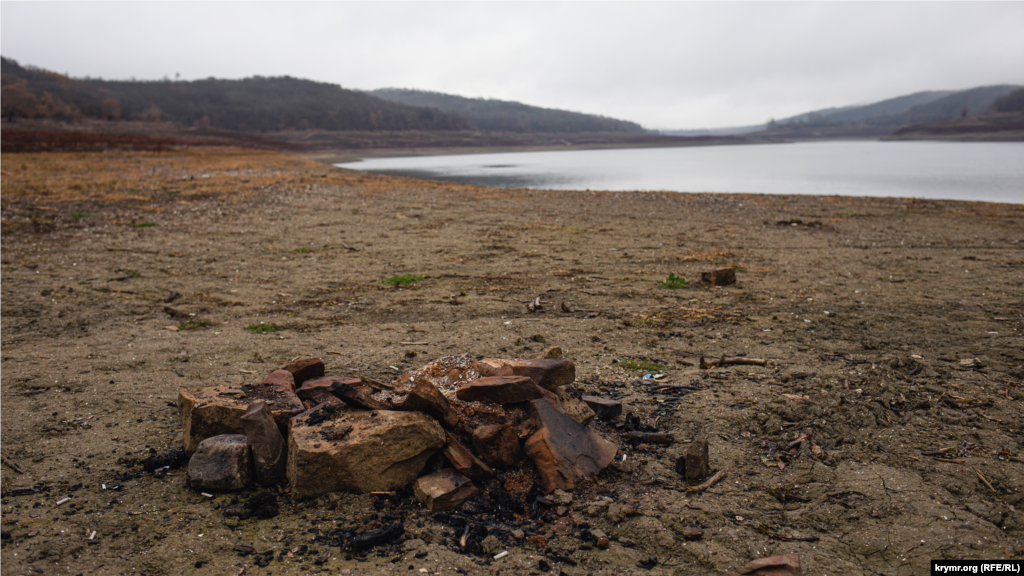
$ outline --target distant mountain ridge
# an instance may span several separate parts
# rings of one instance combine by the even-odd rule
[[[60,74],[32,67],[23,67],[13,60],[2,57],[2,115],[10,121],[19,118],[48,118],[69,121],[81,118],[113,120],[122,119],[177,122],[184,125],[207,126],[229,130],[266,131],[297,129],[346,130],[466,130],[470,125],[463,117],[432,108],[414,107],[380,99],[359,91],[345,89],[338,85],[286,77],[271,78],[257,77],[235,80],[208,79],[193,81],[111,81],[96,79],[72,79]]]
[[[471,98],[436,92],[408,89],[387,88],[369,91],[368,94],[390,101],[413,106],[433,107],[445,112],[455,113],[467,118],[476,129],[484,131],[522,133],[527,132],[552,133],[611,132],[644,133],[644,129],[636,123],[595,115],[533,106],[516,102],[491,99]]]
[[[476,99],[419,90],[386,89],[369,92],[345,89],[338,85],[288,77],[255,77],[238,80],[209,79],[190,81],[116,81],[97,79],[73,79],[60,74],[20,64],[6,57],[2,58],[2,115],[10,122],[20,118],[72,121],[79,119],[170,121],[187,126],[263,132],[298,130],[355,131],[474,131],[523,133],[613,133],[646,134],[645,130],[635,123],[595,115],[543,108],[510,101]]]
[[[910,125],[958,118],[962,115],[974,116],[995,112],[997,100],[1022,88],[1018,85],[995,85],[956,91],[925,91],[883,100],[869,104],[827,108],[808,112],[758,125],[694,130],[667,130],[660,133],[670,135],[751,135],[789,138],[812,137],[883,136]]]

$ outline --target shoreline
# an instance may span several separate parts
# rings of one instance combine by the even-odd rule
[[[489,146],[474,147],[468,146],[395,148],[371,148],[355,150],[345,149],[329,149],[294,153],[295,155],[329,165],[356,162],[366,159],[404,157],[463,155],[503,153],[619,149],[660,148],[679,148],[721,146],[741,146],[767,144],[786,144],[791,142],[770,140],[760,141],[753,140],[742,142],[678,143],[605,143],[557,145]]]

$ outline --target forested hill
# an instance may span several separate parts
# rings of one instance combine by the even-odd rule
[[[426,106],[461,115],[468,119],[477,130],[488,131],[526,133],[531,132],[544,133],[616,132],[643,133],[644,129],[636,123],[595,115],[538,107],[510,101],[464,97],[429,91],[388,88],[367,92],[382,99],[413,106]]]
[[[377,98],[364,92],[345,89],[336,85],[286,77],[270,78],[257,77],[240,80],[156,81],[109,81],[94,79],[75,80],[53,72],[19,65],[14,59],[2,58],[2,114],[11,121],[19,117],[70,120],[78,118],[123,119],[177,122],[186,125],[210,126],[232,130],[271,131],[295,129],[348,130],[463,130],[471,127],[464,117],[436,109],[410,106]]]
[[[941,91],[921,92],[862,106],[853,106],[820,110],[770,122],[764,131],[758,134],[780,137],[798,137],[859,135],[885,135],[908,125],[990,114],[997,111],[997,100],[1021,88],[1016,85],[995,85],[956,91]]]

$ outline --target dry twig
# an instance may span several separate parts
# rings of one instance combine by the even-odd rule
[[[723,356],[718,359],[712,359],[709,364],[703,356],[700,359],[700,369],[709,369],[721,366],[732,365],[749,365],[766,366],[768,360],[764,359],[742,357],[729,357]]]
[[[994,487],[992,485],[982,474],[976,467],[974,470],[979,478],[990,490],[995,491],[996,491]]]
[[[724,468],[714,475],[705,482],[697,486],[686,487],[686,492],[701,492],[710,488],[725,477],[728,471],[728,468]]]
[[[2,458],[2,462],[7,465],[18,474],[22,474],[24,473],[22,469],[5,455],[0,455]]]

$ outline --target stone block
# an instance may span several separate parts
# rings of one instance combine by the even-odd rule
[[[475,482],[482,482],[494,476],[493,470],[485,463],[478,458],[465,447],[451,434],[451,433],[447,433],[447,443],[443,451],[444,455],[457,471]]]
[[[470,479],[452,469],[445,469],[440,471],[421,477],[414,483],[414,493],[417,499],[426,506],[431,513],[453,510],[466,501],[476,497],[479,493],[479,489],[475,487]]]
[[[187,484],[196,490],[241,490],[252,480],[252,459],[245,435],[229,434],[210,437],[199,443],[188,464],[186,475]]]
[[[431,383],[424,378],[415,382],[405,398],[396,404],[396,409],[404,411],[418,411],[428,414],[440,422],[448,429],[454,428],[459,423],[459,415],[445,396]]]
[[[526,376],[531,378],[537,385],[548,390],[573,382],[575,378],[575,363],[570,359],[558,358],[560,359],[485,359],[479,360],[474,364],[480,376]]]
[[[372,389],[368,387],[362,388],[363,384],[361,379],[349,377],[326,376],[305,380],[296,391],[297,396],[304,401],[312,401],[319,403],[318,399],[322,398],[324,394],[332,394],[332,390],[335,385],[334,383],[345,384],[355,387],[366,393],[372,393]]]
[[[276,378],[272,381],[244,385],[240,387],[220,386],[196,389],[183,389],[179,391],[178,404],[182,420],[184,448],[189,455],[195,451],[203,439],[222,434],[244,434],[241,418],[252,402],[267,401],[272,415],[282,433],[287,433],[289,420],[306,410],[288,382]],[[291,378],[290,372],[278,371],[282,372]]]
[[[456,391],[456,396],[461,400],[467,402],[484,402],[502,405],[521,402],[541,398],[543,394],[540,388],[528,376],[497,376],[493,377],[483,377],[470,381]]]
[[[588,425],[595,418],[595,412],[584,402],[575,396],[571,385],[558,386],[552,390],[558,399],[561,408],[563,412],[584,426]]]
[[[675,468],[677,472],[685,477],[687,481],[698,481],[706,477],[709,471],[709,446],[707,441],[702,439],[692,441],[684,455],[676,460]]]
[[[242,423],[252,455],[253,467],[257,482],[265,486],[277,485],[285,480],[286,457],[286,442],[273,418],[270,407],[266,402],[261,401],[251,404],[241,418]]]
[[[477,428],[473,433],[471,439],[474,450],[486,464],[492,467],[505,469],[513,467],[521,461],[524,455],[519,443],[519,439],[514,429],[508,426],[498,425],[485,425]]]
[[[536,465],[547,493],[557,489],[572,490],[578,480],[595,476],[612,462],[617,451],[615,445],[556,409],[549,401],[542,399],[527,403],[539,428],[525,443],[524,450]]]
[[[323,361],[319,358],[306,358],[290,363],[283,368],[292,374],[295,386],[299,386],[306,381],[316,378],[321,377],[325,375],[325,367]]]
[[[613,420],[622,414],[622,406],[621,402],[603,397],[584,395],[582,399],[594,412],[597,418],[604,420]]]
[[[364,493],[374,491],[386,491],[403,486],[415,480],[429,458],[446,444],[444,429],[433,418],[418,412],[378,411],[343,411],[331,419],[311,425],[297,418],[293,424],[288,446],[287,476],[292,486],[293,498],[306,499],[330,492]]]
[[[271,372],[261,383],[264,385],[271,385],[289,389],[294,392],[296,387],[294,378],[290,371],[282,369]]]

